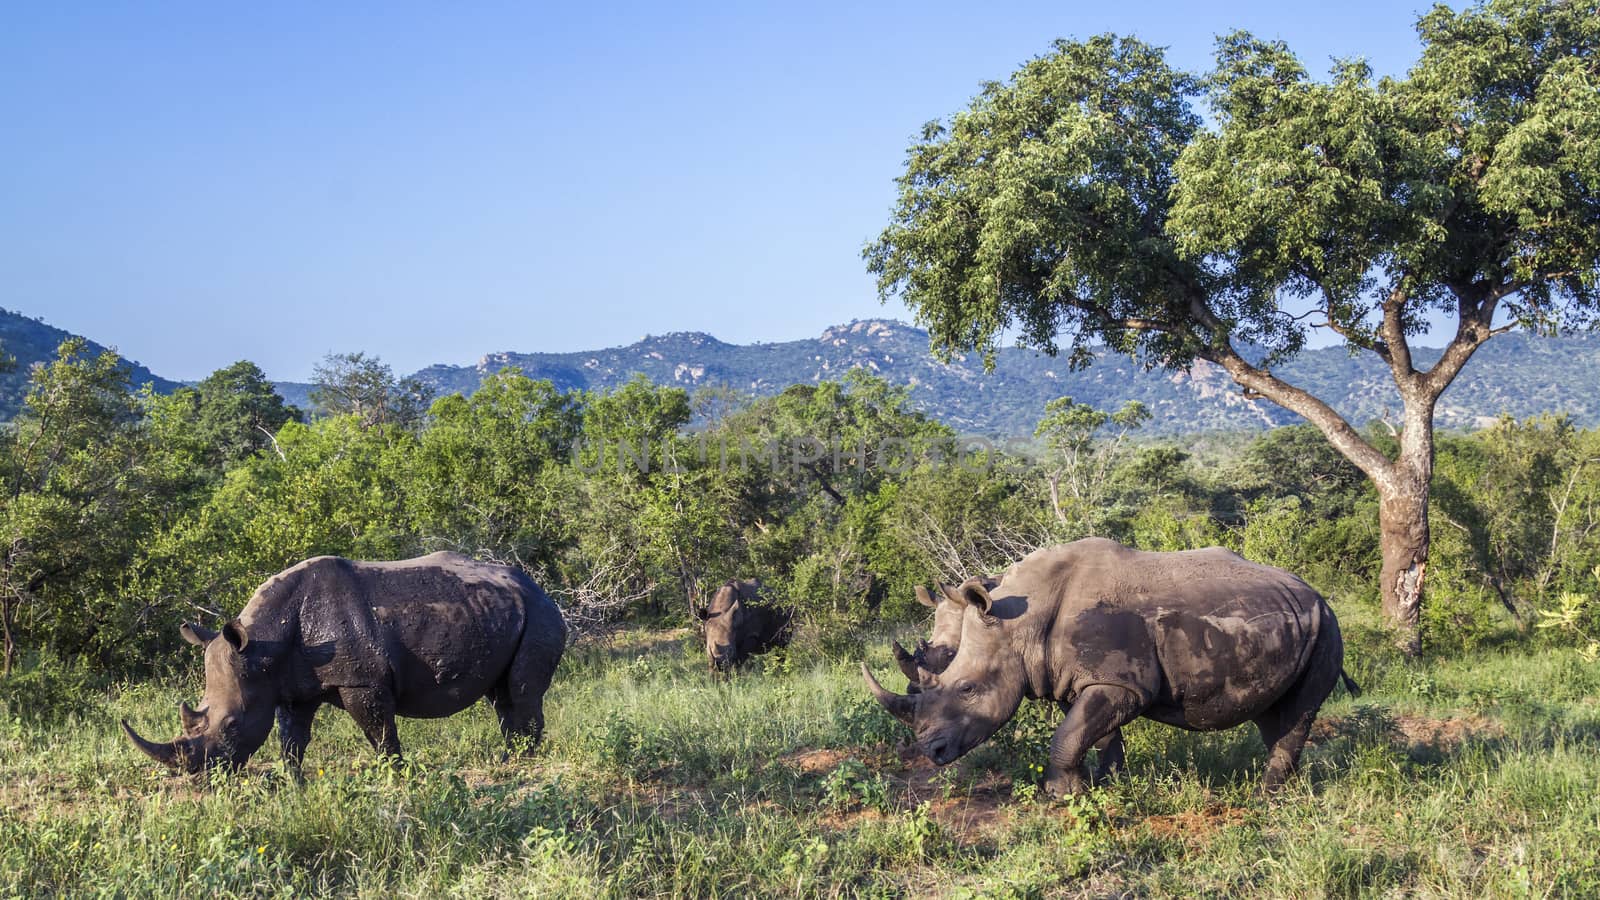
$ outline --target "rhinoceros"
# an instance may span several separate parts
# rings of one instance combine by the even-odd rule
[[[937,674],[943,671],[954,657],[960,642],[965,604],[960,598],[959,586],[940,584],[941,597],[935,598],[922,584],[915,587],[915,596],[919,603],[934,610],[933,631],[928,639],[919,641],[916,651],[908,651],[897,640],[893,642],[892,647],[898,666],[909,681],[908,690],[912,693],[918,693],[919,669]],[[979,582],[990,590],[1000,581],[997,576],[986,576]]]
[[[792,633],[793,609],[759,603],[760,584],[754,580],[736,581],[730,580],[717,589],[706,606],[695,608],[695,615],[703,622],[705,646],[712,671],[726,671],[752,656],[776,647],[788,646]]]
[[[559,609],[533,581],[516,568],[476,561],[455,553],[437,553],[414,559],[389,562],[361,562],[323,555],[288,568],[259,587],[238,617],[215,632],[193,622],[180,627],[184,639],[205,649],[205,696],[198,710],[181,703],[182,736],[166,744],[145,740],[124,721],[123,730],[139,749],[169,768],[194,773],[213,766],[241,767],[268,737],[276,717],[284,760],[298,773],[316,710],[324,703],[345,709],[380,755],[401,755],[394,717],[438,718],[453,715],[487,696],[508,741],[519,736],[536,743],[544,729],[542,702],[566,645],[567,629]]]
[[[1253,720],[1269,751],[1262,789],[1275,792],[1293,772],[1316,713],[1341,676],[1353,694],[1359,691],[1342,669],[1343,643],[1334,613],[1318,593],[1289,572],[1251,562],[1223,548],[1163,553],[1135,551],[1105,539],[1088,539],[1038,550],[1011,567],[992,589],[975,580],[960,585],[955,601],[965,605],[959,648],[943,674],[920,670],[918,694],[898,695],[884,689],[863,662],[862,673],[872,694],[888,711],[913,728],[918,749],[938,765],[948,764],[992,736],[1016,711],[1024,697],[1057,701],[1066,714],[1051,743],[1045,788],[1054,795],[1081,792],[1090,784],[1083,762],[1091,746],[1101,749],[1098,779],[1113,773],[1124,762],[1120,727],[1141,716],[1189,730],[1220,730]]]

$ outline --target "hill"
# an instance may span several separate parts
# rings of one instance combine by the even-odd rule
[[[1128,358],[1102,352],[1087,370],[1071,372],[1064,359],[1017,347],[1000,350],[994,371],[985,373],[980,355],[970,354],[942,365],[929,354],[927,332],[897,321],[872,319],[829,328],[815,339],[746,345],[727,344],[705,333],[686,332],[646,337],[630,346],[575,353],[493,353],[471,366],[434,365],[415,374],[441,393],[473,390],[486,375],[514,365],[533,378],[547,378],[562,388],[600,389],[615,387],[639,372],[656,382],[688,388],[720,383],[756,395],[773,394],[792,384],[838,378],[855,366],[865,368],[896,384],[910,385],[914,404],[961,431],[1007,435],[1030,433],[1047,401],[1065,395],[1106,410],[1135,399],[1152,410],[1151,431],[1174,433],[1265,428],[1298,421],[1299,417],[1265,401],[1248,401],[1220,368],[1200,361],[1188,372],[1148,371]],[[1539,338],[1513,334],[1499,337],[1484,347],[1441,401],[1437,421],[1442,428],[1472,428],[1503,412],[1520,417],[1551,411],[1567,412],[1584,425],[1600,424],[1600,399],[1593,396],[1600,381],[1600,337]],[[1398,413],[1393,389],[1380,363],[1337,348],[1307,350],[1278,373],[1325,398],[1358,423]],[[1421,366],[1431,364],[1440,351],[1422,348],[1415,353]]]
[[[0,350],[15,361],[15,365],[0,375],[0,420],[10,420],[22,407],[32,366],[53,359],[61,342],[72,336],[69,332],[49,325],[41,320],[0,308]],[[158,392],[170,392],[180,385],[156,375],[135,361],[126,361],[132,382],[136,387],[150,382]],[[96,354],[105,351],[105,347],[90,340],[90,351]]]

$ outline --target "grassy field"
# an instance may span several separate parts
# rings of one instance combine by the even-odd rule
[[[798,648],[719,684],[707,678],[695,634],[628,634],[609,647],[570,653],[550,697],[549,740],[531,756],[505,759],[486,705],[445,721],[402,721],[405,764],[380,765],[341,711],[320,714],[302,787],[285,779],[273,740],[243,773],[196,781],[162,773],[125,743],[115,724],[121,716],[152,737],[175,734],[177,700],[198,695],[198,682],[127,685],[95,694],[61,715],[6,709],[0,745],[0,895],[664,896],[1360,896],[1600,896],[1600,670],[1567,651],[1499,651],[1411,666],[1377,650],[1383,642],[1354,623],[1347,665],[1367,691],[1358,701],[1338,692],[1325,708],[1299,778],[1273,803],[1254,797],[1263,751],[1253,727],[1202,736],[1140,721],[1128,731],[1128,775],[1088,797],[1052,803],[1037,788],[1054,712],[1031,703],[995,740],[944,771],[905,751],[906,730],[869,702],[848,646],[834,657]],[[866,653],[886,678],[893,672],[882,638],[872,637]]]

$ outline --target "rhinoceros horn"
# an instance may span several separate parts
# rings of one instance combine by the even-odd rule
[[[893,641],[893,649],[898,666],[907,679],[913,683],[917,681],[917,663],[915,655],[903,647],[898,641]]]
[[[183,728],[186,733],[191,732],[203,722],[204,714],[192,708],[186,701],[182,701],[179,708],[180,716]]]
[[[912,725],[917,700],[911,696],[896,694],[882,687],[864,661],[862,667],[862,674],[875,699],[893,716],[907,725]]]
[[[175,770],[181,770],[186,768],[184,756],[178,748],[176,741],[169,743],[157,743],[146,740],[133,730],[126,720],[121,720],[121,726],[125,733],[135,746],[160,764]]]

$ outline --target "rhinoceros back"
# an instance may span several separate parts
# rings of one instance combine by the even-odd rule
[[[1321,629],[1324,601],[1314,590],[1286,572],[1233,557],[1232,563],[1221,561],[1188,574],[1180,602],[1161,606],[1151,622],[1165,679],[1163,702],[1183,719],[1172,723],[1194,728],[1215,728],[1252,719],[1282,696],[1305,672]]]
[[[457,554],[437,553],[415,559],[390,562],[359,562],[333,557],[311,559],[273,580],[284,582],[274,593],[289,589],[299,622],[298,633],[319,683],[326,688],[386,685],[394,691],[397,713],[410,717],[446,717],[472,704],[504,675],[533,618],[541,627],[533,640],[548,640],[558,649],[565,640],[565,628],[553,603],[526,575],[509,567],[475,561]]]
[[[1320,627],[1324,606],[1322,598],[1303,581],[1280,569],[1253,563],[1221,548],[1163,553],[1133,551],[1108,541],[1082,542],[1070,571],[1058,622],[1066,626],[1061,636],[1072,650],[1061,653],[1061,662],[1076,668],[1068,677],[1076,691],[1094,683],[1122,683],[1151,703],[1150,717],[1181,727],[1211,729],[1247,721],[1275,702],[1306,670]]]

